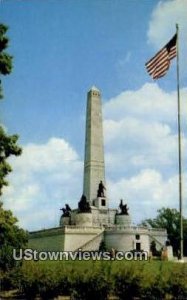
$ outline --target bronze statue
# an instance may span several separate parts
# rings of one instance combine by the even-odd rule
[[[88,202],[85,195],[82,195],[82,196],[78,204],[79,212],[80,213],[90,213],[91,211],[90,203]]]
[[[59,209],[63,211],[63,215],[61,216],[66,217],[70,217],[71,213],[71,209],[69,205],[67,204],[65,204],[65,208],[63,208]]]
[[[69,205],[67,204],[64,206],[66,207],[66,211],[72,212],[71,211],[71,209]]]
[[[128,213],[129,207],[128,209],[127,204],[123,205],[123,200],[121,199],[119,207],[121,211],[119,214],[122,215],[128,215]]]
[[[105,197],[104,192],[104,190],[106,190],[105,186],[104,186],[102,181],[101,180],[98,187],[97,196],[98,197]]]

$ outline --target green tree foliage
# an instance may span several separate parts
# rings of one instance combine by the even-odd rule
[[[5,35],[8,29],[8,27],[3,24],[0,24],[0,74],[5,75],[10,74],[12,69],[12,56],[11,56],[5,51],[8,46],[9,39],[8,39],[6,35]],[[1,80],[0,82],[0,99],[4,98],[3,97],[2,86]]]
[[[12,254],[13,248],[18,249],[23,248],[27,241],[27,233],[16,225],[17,221],[10,210],[4,210],[2,202],[0,202],[0,269],[6,270],[9,269],[15,265]],[[2,194],[2,190],[4,186],[8,185],[6,177],[12,170],[11,166],[7,161],[12,154],[17,156],[21,154],[21,148],[17,145],[18,135],[7,135],[2,125],[0,125],[0,197]],[[10,73],[12,69],[12,57],[4,51],[8,45],[8,39],[6,36],[7,26],[0,24],[0,75],[6,75]],[[3,98],[2,91],[2,86],[0,81],[0,98]]]
[[[0,126],[0,195],[2,194],[2,190],[3,186],[9,185],[6,179],[5,178],[12,170],[11,166],[10,165],[7,161],[7,160],[11,155],[15,155],[17,156],[21,154],[21,148],[16,144],[18,139],[18,135],[12,135],[8,136],[5,132],[2,126]]]
[[[5,178],[12,171],[11,167],[7,161],[8,157],[12,155],[16,155],[16,156],[21,154],[21,148],[17,145],[18,135],[12,135],[8,136],[5,131],[2,125],[0,125],[0,195],[2,195],[2,190],[3,186],[7,185],[8,183]],[[6,33],[8,29],[8,27],[3,24],[0,24],[0,73],[1,75],[5,75],[10,74],[10,73],[12,69],[12,56],[11,56],[5,51],[8,46],[9,39],[6,35]],[[2,85],[0,80],[0,98],[2,98],[3,97],[2,92]]]
[[[13,258],[13,249],[17,250],[24,247],[26,245],[28,238],[27,234],[23,229],[19,228],[16,224],[18,221],[13,215],[11,211],[9,210],[5,210],[4,211],[2,202],[0,202],[0,266],[3,270],[7,270],[15,266],[16,262]]]
[[[153,228],[164,228],[166,229],[168,234],[168,238],[170,242],[173,247],[174,253],[177,254],[177,251],[180,247],[180,216],[179,212],[175,209],[167,208],[163,208],[159,210],[158,209],[158,214],[156,218],[154,219],[147,219],[145,220],[140,224],[145,226],[147,225],[151,226]],[[187,219],[183,218],[184,239],[184,254],[187,255]]]
[[[7,161],[10,155],[20,155],[21,153],[21,148],[16,144],[18,139],[18,135],[15,134],[13,135],[8,136],[2,126],[0,124],[0,195],[2,195],[2,190],[3,186],[7,185],[8,183],[5,178],[12,170],[11,167]],[[5,51],[8,46],[9,39],[6,35],[6,33],[8,29],[8,27],[3,24],[0,24],[0,74],[5,75],[10,74],[10,73],[12,69],[12,56],[10,55]],[[3,98],[1,80],[0,82],[0,98]]]

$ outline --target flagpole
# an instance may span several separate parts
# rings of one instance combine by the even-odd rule
[[[177,41],[176,45],[177,49],[177,97],[178,115],[178,155],[179,163],[178,161],[179,175],[179,202],[180,220],[180,259],[183,259],[183,223],[182,200],[182,172],[181,153],[181,117],[180,98],[179,77],[179,40],[178,36],[179,30],[178,24],[176,24]]]

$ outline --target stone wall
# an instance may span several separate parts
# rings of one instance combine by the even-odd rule
[[[102,241],[104,238],[104,229],[103,231],[95,236],[89,241],[86,243],[81,247],[82,251],[94,251],[99,250],[100,245]]]
[[[115,225],[109,227],[95,226],[90,227],[82,226],[72,226],[67,226],[38,231],[30,233],[29,242],[29,248],[35,249],[41,251],[74,251],[78,249],[87,250],[98,250],[99,246],[104,234],[104,238],[106,245],[107,249],[110,250],[113,248],[119,251],[128,251],[136,249],[138,243],[140,243],[141,249],[148,252],[150,248],[150,244],[153,239],[156,243],[157,250],[161,249],[165,244],[167,237],[166,230],[152,229],[137,227],[130,226],[128,227],[120,225],[117,226]]]
[[[99,209],[96,207],[95,206],[91,206],[92,216],[92,224],[87,225],[89,226],[94,225],[92,226],[110,225],[114,225],[115,223],[115,218],[117,210],[115,209]],[[67,225],[69,221],[69,225],[76,225],[80,226],[81,224],[81,220],[77,220],[77,216],[78,211],[77,209],[73,209],[71,213],[71,217],[68,222],[66,219],[66,224],[64,223],[64,219],[61,215],[60,222],[60,226]],[[84,221],[82,225],[84,226]],[[80,219],[79,215],[78,218]],[[77,222],[77,221],[78,221],[78,225]]]
[[[112,226],[114,227],[106,228],[105,233],[105,242],[108,250],[112,249],[113,248],[118,251],[130,251],[136,249],[138,243],[140,243],[140,246],[141,250],[149,252],[150,248],[150,244],[151,238],[155,239],[158,249],[159,249],[165,245],[165,242],[167,238],[167,234],[165,230],[157,230],[157,231],[146,229],[148,228],[135,227],[117,226]]]
[[[91,227],[92,225],[92,213],[77,213],[76,218],[75,216],[76,225],[79,226],[84,226]]]
[[[65,237],[64,234],[64,230],[61,228],[55,228],[51,229],[41,230],[39,231],[30,233],[29,237],[28,248],[32,248],[33,250],[44,251],[57,251],[61,250],[61,252],[64,248],[64,241]]]
[[[96,226],[109,225],[113,225],[115,224],[115,220],[116,210],[114,209],[109,209],[105,210],[99,209],[93,206],[92,207],[91,206],[92,210],[93,219],[92,217],[93,223],[93,225]]]
[[[65,229],[65,236],[64,251],[70,251],[68,250],[74,251],[79,249],[80,247],[82,250],[82,246],[93,239],[96,236],[103,231],[103,228],[101,227],[87,227],[67,226]]]
[[[119,225],[123,225],[127,227],[131,226],[131,217],[128,215],[116,215],[115,220],[116,218],[116,224]]]

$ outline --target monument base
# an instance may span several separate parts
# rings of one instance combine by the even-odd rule
[[[130,227],[131,225],[131,217],[128,215],[116,215],[116,225],[122,225],[126,227]]]
[[[93,205],[99,209],[106,209],[104,210],[108,209],[108,202],[106,198],[107,197],[97,197],[97,198],[93,200]]]
[[[60,226],[63,226],[70,225],[70,217],[67,217],[61,216],[60,221]]]
[[[92,226],[92,213],[77,213],[75,219],[76,225],[79,226]]]

